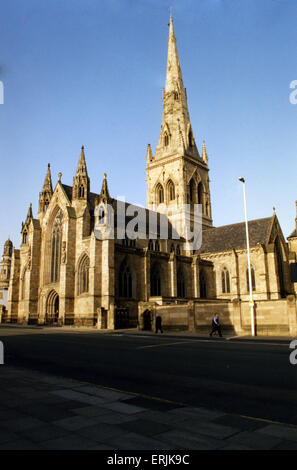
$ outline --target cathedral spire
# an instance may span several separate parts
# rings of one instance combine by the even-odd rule
[[[178,54],[176,41],[173,24],[172,16],[170,16],[169,30],[168,49],[167,65],[166,80],[165,91],[166,93],[171,92],[177,91],[177,87],[181,91],[185,92],[183,82],[181,69]]]
[[[90,181],[88,175],[86,161],[85,159],[84,146],[82,146],[75,177],[73,179],[73,199],[79,199],[86,200],[88,196],[90,187]]]
[[[193,158],[200,158],[195,142],[189,115],[186,91],[184,87],[181,69],[177,49],[176,39],[175,37],[172,17],[170,15],[168,46],[167,69],[165,87],[163,91],[163,112],[161,132],[155,154],[156,159],[175,154],[180,155],[186,153]]]

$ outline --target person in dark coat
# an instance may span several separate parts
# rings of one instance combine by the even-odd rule
[[[156,318],[156,333],[158,333],[159,329],[161,333],[163,333],[162,324],[162,320],[161,316],[158,315]]]
[[[212,320],[212,329],[209,335],[211,337],[214,332],[218,331],[220,337],[222,337],[221,328],[219,320],[219,318],[218,314],[215,314]]]

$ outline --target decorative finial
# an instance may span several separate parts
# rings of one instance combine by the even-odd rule
[[[107,177],[107,175],[108,174],[104,173],[104,179],[108,178]]]
[[[275,216],[276,211],[275,207],[273,207],[273,213]]]
[[[50,163],[48,163],[48,168],[50,168]]]
[[[60,171],[58,174],[58,180],[60,183],[62,175],[62,174]]]
[[[82,145],[81,150],[84,150],[84,145]]]

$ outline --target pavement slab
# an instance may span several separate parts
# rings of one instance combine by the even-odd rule
[[[86,449],[107,450],[242,450],[266,450],[270,449],[297,450],[297,426],[269,422],[201,407],[182,406],[182,404],[116,390],[75,380],[70,380],[44,374],[11,367],[0,368],[1,391],[0,396],[0,450],[61,450],[82,450]],[[30,390],[34,399],[29,402]]]

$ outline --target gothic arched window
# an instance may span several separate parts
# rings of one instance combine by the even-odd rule
[[[170,248],[170,252],[172,253],[175,252],[175,247],[173,243],[172,243]]]
[[[154,249],[153,241],[150,239],[148,243],[148,250],[153,251]]]
[[[279,283],[280,294],[283,299],[286,295],[286,292],[284,280],[283,263],[283,261],[282,250],[279,238],[278,236],[275,241],[275,247],[277,266],[277,271]]]
[[[165,132],[164,135],[164,146],[168,146],[169,144],[169,137],[167,132]]]
[[[60,210],[54,221],[52,230],[51,247],[51,282],[58,282],[59,280],[60,269],[61,257],[62,233],[62,213]]]
[[[47,209],[49,205],[49,201],[47,198],[44,202],[43,207],[43,208],[44,213]]]
[[[156,194],[157,204],[160,204],[164,202],[164,191],[163,186],[159,183],[156,188]]]
[[[167,193],[168,201],[171,201],[175,199],[175,187],[173,182],[171,181],[173,180],[169,180],[167,184]]]
[[[194,180],[193,177],[190,181],[189,187],[190,203],[194,203],[196,202],[195,191],[196,185]]]
[[[79,262],[77,271],[78,275],[77,294],[79,295],[81,294],[89,291],[89,259],[87,255],[83,255],[83,256]]]
[[[177,296],[181,298],[185,298],[186,296],[186,288],[185,279],[183,273],[181,269],[179,269],[177,275]]]
[[[201,269],[200,272],[200,298],[207,298],[207,284],[206,277],[205,273],[203,269]]]
[[[180,250],[180,246],[179,243],[176,247],[176,255],[180,256],[179,255],[181,254]]]
[[[23,300],[25,297],[26,281],[26,269],[24,269],[22,274],[21,279],[20,299]]]
[[[158,264],[155,264],[152,269],[151,271],[150,280],[150,288],[151,296],[161,296],[161,277],[160,270]]]
[[[158,251],[159,253],[160,249],[160,244],[158,240],[156,240],[155,243],[155,251]]]
[[[78,197],[80,198],[84,198],[84,186],[82,183],[79,187],[78,193]]]
[[[189,146],[192,147],[193,147],[194,143],[192,130],[190,128],[188,136],[189,142]]]
[[[222,293],[230,293],[230,278],[228,270],[225,268],[224,268],[221,274],[222,278]]]
[[[127,298],[131,298],[132,296],[132,289],[133,285],[132,280],[132,275],[129,266],[127,266],[126,262],[123,262],[120,268],[119,277],[119,296],[122,297]]]
[[[252,291],[254,291],[256,290],[255,273],[254,269],[255,268],[251,267],[251,279]],[[247,291],[249,291],[249,271],[247,267],[246,271],[246,275]]]
[[[27,243],[27,232],[26,229],[23,233],[22,239],[22,243],[25,244]]]
[[[198,187],[197,193],[198,199],[198,204],[203,204],[203,187],[201,182],[199,182]]]

